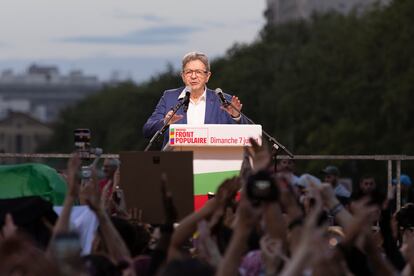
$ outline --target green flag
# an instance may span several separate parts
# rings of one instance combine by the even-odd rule
[[[0,199],[6,199],[38,195],[49,201],[54,205],[62,205],[66,193],[67,187],[66,183],[62,176],[58,174],[56,170],[44,164],[30,163],[25,164],[13,165],[0,165]]]

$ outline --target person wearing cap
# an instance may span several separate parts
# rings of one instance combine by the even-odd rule
[[[211,74],[209,61],[206,54],[198,52],[190,52],[183,57],[182,66],[181,77],[185,87],[168,90],[164,92],[154,111],[143,127],[143,133],[145,138],[150,138],[170,120],[168,124],[191,124],[195,125],[204,124],[221,124],[248,123],[246,119],[241,116],[240,112],[242,105],[238,97],[229,95],[225,93],[221,93],[236,109],[229,106],[223,106],[218,95],[206,86]],[[174,116],[172,110],[181,100],[185,98],[187,90],[190,94],[188,109],[186,112],[181,107]],[[163,146],[168,142],[168,133],[164,134]]]
[[[402,174],[400,175],[401,191],[401,204],[403,205],[407,203],[414,203],[414,193],[411,178],[406,174]],[[397,183],[397,179],[393,179],[392,182],[395,188],[395,186]]]
[[[320,172],[324,175],[323,176],[324,182],[329,183],[332,187],[334,190],[335,194],[338,199],[342,204],[346,205],[348,204],[350,199],[351,193],[343,184],[339,183],[339,178],[340,174],[339,170],[336,166],[330,165],[326,167]]]
[[[404,174],[401,174],[400,177],[400,183],[405,186],[408,187],[412,185],[412,183],[411,179],[408,175]],[[397,184],[397,179],[393,179],[392,182],[393,184]]]

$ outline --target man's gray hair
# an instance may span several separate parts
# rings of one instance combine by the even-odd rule
[[[120,160],[116,158],[106,158],[105,160],[107,164],[108,165],[113,167],[117,167],[117,169],[120,165]]]
[[[182,60],[182,70],[184,70],[185,65],[189,62],[195,60],[200,60],[205,66],[207,71],[209,72],[210,70],[210,65],[209,60],[207,55],[201,52],[190,52],[185,55],[184,56]]]

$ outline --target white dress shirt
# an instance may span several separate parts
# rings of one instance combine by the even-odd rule
[[[206,89],[205,87],[203,94],[198,98],[197,102],[193,101],[190,97],[190,100],[187,112],[187,124],[197,125],[204,124],[205,120],[206,100]],[[185,88],[181,93],[178,98],[184,98],[185,96]]]

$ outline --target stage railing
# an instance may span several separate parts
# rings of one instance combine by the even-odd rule
[[[400,179],[401,175],[401,162],[404,161],[414,160],[414,156],[404,155],[295,155],[293,160],[350,160],[385,161],[387,162],[387,189],[389,194],[392,190],[393,168],[393,163],[395,163],[396,169],[397,192],[396,199],[397,197],[396,206],[397,210],[399,210],[401,206],[401,183]],[[51,159],[68,159],[72,154],[56,153],[0,153],[0,160],[12,158],[19,159],[24,159],[28,158],[33,159],[42,159],[46,158]],[[100,158],[118,158],[119,154],[102,154]],[[278,155],[276,159],[290,159],[290,157],[286,155]]]

